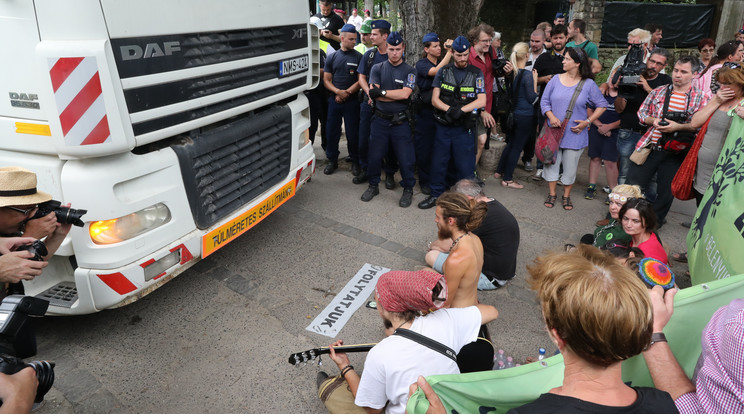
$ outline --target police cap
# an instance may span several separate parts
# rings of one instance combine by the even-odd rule
[[[387,43],[390,45],[396,46],[401,44],[403,43],[403,39],[399,32],[391,32],[387,38]]]
[[[470,44],[466,38],[464,36],[460,35],[453,41],[452,45],[452,49],[456,52],[462,53],[466,51],[470,48]]]

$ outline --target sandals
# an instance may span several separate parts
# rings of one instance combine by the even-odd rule
[[[501,174],[497,172],[494,173],[494,178],[498,179],[501,178],[502,178],[502,174]]]
[[[524,185],[522,185],[512,180],[513,181],[510,181],[502,180],[501,184],[503,188],[504,187],[518,189],[523,189],[524,187]]]
[[[573,210],[573,204],[572,204],[570,196],[566,197],[567,196],[563,196],[562,199],[562,203],[563,209],[569,211]]]
[[[544,206],[548,208],[553,208],[555,204],[557,197],[556,195],[551,195],[549,193],[545,201],[544,202]]]
[[[681,252],[683,253],[674,253],[672,256],[672,257],[675,261],[683,263],[687,263],[688,262],[687,253],[685,252]]]

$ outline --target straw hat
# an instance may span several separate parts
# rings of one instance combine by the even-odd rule
[[[52,199],[52,195],[36,190],[37,182],[36,174],[33,172],[21,167],[2,167],[0,170],[0,207],[20,205],[27,205],[43,203]]]

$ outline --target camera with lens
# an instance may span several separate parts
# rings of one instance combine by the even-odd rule
[[[31,323],[30,316],[44,316],[49,305],[48,301],[30,296],[12,295],[3,299],[0,305],[0,372],[9,375],[16,373],[27,367],[31,367],[35,370],[38,381],[38,387],[36,393],[35,403],[41,403],[44,397],[53,385],[54,379],[54,363],[47,361],[34,361],[27,363],[22,360],[36,354],[37,348],[35,332]]]
[[[646,65],[643,60],[644,53],[643,44],[631,44],[630,49],[621,68],[617,72],[617,76],[622,76],[622,77],[618,86],[618,94],[620,97],[628,99],[633,97],[638,86],[637,84],[640,80],[643,73],[646,69]]]
[[[81,209],[73,209],[68,207],[62,206],[60,201],[55,200],[52,200],[39,204],[37,211],[29,220],[37,219],[45,216],[52,212],[54,212],[58,223],[63,224],[72,224],[79,227],[83,227],[84,223],[81,219],[82,216],[87,213],[87,210]]]
[[[44,261],[43,257],[47,255],[48,251],[44,243],[40,240],[36,240],[32,243],[27,245],[17,247],[15,251],[27,251],[33,254],[33,257],[29,258],[29,260],[36,261]]]
[[[491,63],[492,63],[492,69],[495,77],[502,77],[506,76],[506,73],[504,69],[507,63],[507,59],[505,58],[500,58],[498,59],[493,59]]]
[[[696,131],[675,131],[670,133],[663,133],[659,141],[659,144],[665,151],[676,154],[685,154],[690,148],[696,137],[697,133]],[[662,126],[669,125],[669,120],[679,124],[684,124],[688,117],[687,112],[666,112],[658,124]]]

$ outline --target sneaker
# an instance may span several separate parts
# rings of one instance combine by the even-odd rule
[[[537,169],[535,174],[531,178],[535,181],[541,181],[543,178],[543,169]]]
[[[379,189],[377,185],[369,185],[367,189],[363,194],[361,197],[361,201],[367,202],[374,198],[375,196],[379,194]]]
[[[611,188],[608,186],[604,186],[602,190],[604,190],[602,191],[608,194],[611,193]]]
[[[597,191],[596,185],[592,184],[590,184],[587,188],[584,195],[584,198],[588,200],[593,200],[596,196],[596,189]]]
[[[533,170],[534,168],[531,162],[532,161],[527,161],[525,162],[524,163],[524,170],[528,172],[534,171]]]
[[[413,192],[413,188],[409,187],[407,187],[403,189],[403,193],[401,198],[399,202],[399,206],[405,208],[409,207],[411,205],[412,201]]]

